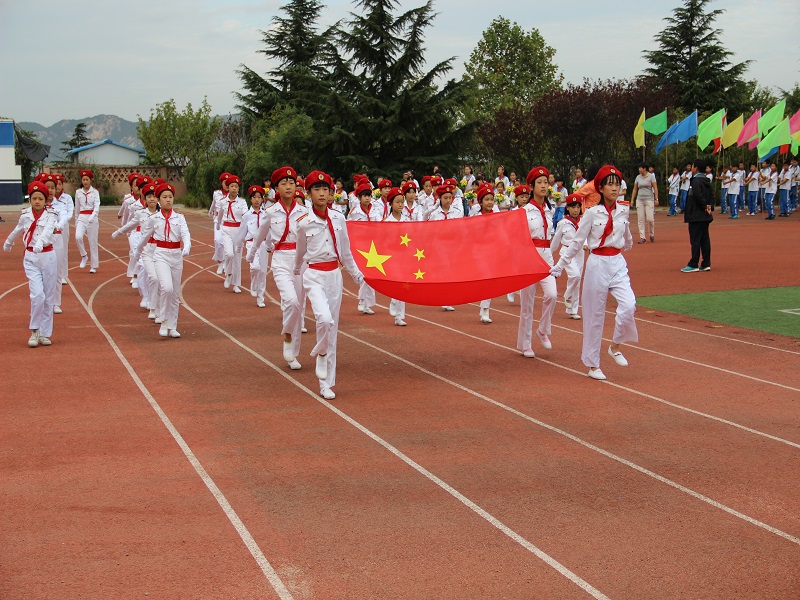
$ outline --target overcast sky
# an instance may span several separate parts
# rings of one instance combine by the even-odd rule
[[[242,62],[262,74],[270,67],[260,55],[261,33],[284,0],[138,0],[134,4],[93,0],[0,0],[0,115],[48,126],[59,120],[114,114],[126,119],[147,118],[154,105],[173,97],[181,108],[189,101],[196,105],[207,95],[215,115],[236,111],[232,92],[241,89],[234,71]],[[537,27],[557,52],[554,60],[568,81],[578,83],[584,79],[636,77],[647,66],[640,52],[653,46],[653,39],[679,0],[617,0],[609,11],[610,3],[593,0],[564,0],[560,2],[490,2],[474,0],[434,0],[439,16],[428,31],[427,54],[429,65],[455,55],[453,77],[461,77],[465,63],[485,27],[500,14],[526,28]],[[735,61],[753,60],[747,78],[756,78],[764,85],[789,89],[800,79],[800,37],[797,32],[800,15],[799,0],[718,0],[711,6],[728,11],[716,22]],[[354,4],[340,0],[327,1],[323,14],[324,26],[346,17]],[[403,3],[407,9],[422,2]],[[118,16],[127,9],[128,18]]]

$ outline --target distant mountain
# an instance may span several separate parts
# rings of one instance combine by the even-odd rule
[[[97,116],[71,120],[62,120],[48,127],[32,122],[17,122],[18,128],[34,132],[41,142],[51,146],[51,150],[46,162],[51,163],[64,158],[60,151],[63,142],[71,138],[77,123],[86,123],[86,135],[94,142],[109,139],[136,148],[143,148],[143,145],[137,136],[137,123],[125,120],[114,115],[97,115]]]

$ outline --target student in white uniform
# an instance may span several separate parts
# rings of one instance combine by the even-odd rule
[[[436,194],[438,197],[438,204],[427,216],[427,221],[439,221],[456,219],[464,217],[462,213],[453,207],[454,193],[454,186],[442,185],[437,187]],[[446,305],[441,308],[449,312],[455,310],[454,306]]]
[[[403,210],[409,221],[416,222],[420,222],[425,220],[425,212],[423,206],[417,202],[418,187],[414,181],[408,181],[403,184],[401,189],[405,199],[405,206]]]
[[[551,275],[525,288],[520,292],[520,318],[518,330],[517,347],[527,359],[536,357],[532,347],[532,336],[534,323],[535,293],[537,284],[541,288],[543,295],[542,311],[536,334],[544,349],[552,349],[552,344],[549,338],[557,296],[556,281]],[[544,166],[532,168],[526,179],[531,188],[532,198],[524,207],[526,213],[530,235],[539,254],[550,266],[554,265],[550,247],[550,241],[553,235],[552,219],[555,209],[547,200],[549,172]]]
[[[123,227],[131,220],[136,209],[136,204],[144,205],[141,195],[140,188],[137,184],[140,175],[136,173],[131,173],[128,177],[128,181],[130,188],[130,192],[123,197],[118,215],[121,220],[121,226]],[[129,248],[129,259],[127,275],[130,279],[131,286],[134,288],[138,287],[136,268],[137,262],[133,258],[138,240],[138,236],[132,236],[128,234]]]
[[[292,370],[301,369],[301,364],[296,360],[300,352],[301,338],[303,326],[305,301],[301,276],[294,273],[297,236],[298,219],[309,213],[303,202],[298,202],[295,196],[297,176],[295,169],[289,166],[284,166],[274,171],[271,176],[272,185],[276,192],[276,203],[267,210],[247,255],[247,261],[251,263],[255,260],[256,254],[263,243],[267,252],[272,254],[271,268],[274,280],[280,296],[282,315],[282,356]]]
[[[738,198],[740,190],[740,176],[737,164],[732,164],[730,169],[726,175],[726,177],[723,181],[723,185],[727,185],[727,196],[729,200],[730,212],[730,219],[738,219]]]
[[[495,201],[494,192],[490,184],[484,184],[478,187],[476,193],[479,210],[471,216],[490,216],[500,212],[500,209]],[[492,323],[490,315],[491,298],[480,301],[480,307],[479,318],[481,323],[488,324]]]
[[[778,176],[779,202],[780,212],[778,216],[781,217],[788,217],[790,213],[790,206],[789,195],[791,187],[792,174],[790,171],[790,164],[785,161]]]
[[[390,212],[384,220],[384,222],[390,223],[409,222],[411,219],[405,209],[406,208],[405,197],[401,189],[396,187],[392,187],[387,195],[389,202]],[[405,302],[393,299],[390,299],[389,311],[390,315],[394,318],[396,326],[406,326],[405,317]],[[409,184],[414,185],[412,180],[403,185]]]
[[[128,217],[127,213],[131,198],[138,195],[138,190],[135,190],[135,183],[140,174],[134,172],[129,174],[127,178],[130,187],[130,191],[123,196],[120,203],[120,206],[117,217],[121,220],[121,225],[124,226],[127,222]]]
[[[215,228],[222,231],[222,241],[224,252],[224,268],[225,276],[224,285],[225,289],[233,288],[234,293],[240,294],[242,258],[242,247],[236,243],[243,215],[248,212],[249,208],[246,201],[238,195],[240,184],[239,176],[232,175],[227,179],[228,195],[219,202]]]
[[[765,220],[775,220],[774,207],[774,198],[778,188],[778,175],[776,163],[771,163],[769,167],[769,172],[765,179],[765,190],[764,205],[768,215]]]
[[[18,223],[6,240],[3,247],[5,252],[10,252],[17,237],[22,236],[24,247],[23,268],[28,279],[31,305],[31,315],[29,323],[31,334],[28,340],[28,347],[50,346],[53,329],[55,288],[57,281],[57,261],[53,245],[54,232],[58,218],[55,211],[45,208],[49,193],[46,184],[40,181],[34,181],[28,185],[28,191],[30,206],[22,210]]]
[[[680,209],[679,214],[683,214],[685,212],[686,200],[687,199],[692,176],[691,169],[691,164],[687,163],[685,170],[682,174],[680,180],[680,190],[679,205]]]
[[[526,184],[516,185],[514,189],[515,197],[515,205],[509,210],[518,210],[523,209],[529,203],[531,194],[531,187]],[[515,292],[507,293],[507,299],[509,303],[514,303],[515,299]]]
[[[229,192],[227,182],[233,175],[227,172],[223,172],[219,177],[220,189],[213,191],[212,200],[209,210],[208,216],[216,223],[223,199],[227,197]],[[224,270],[225,256],[222,229],[214,226],[214,253],[212,259],[218,263],[217,274],[223,274]]]
[[[235,243],[240,246],[244,243],[248,256],[262,222],[266,217],[266,213],[261,209],[267,191],[261,186],[254,185],[248,188],[248,195],[251,205],[250,209],[242,218],[242,224]],[[250,283],[251,295],[256,298],[256,307],[265,308],[265,297],[268,257],[266,246],[262,245],[254,252],[252,262],[248,261],[250,265]]]
[[[673,166],[672,173],[667,179],[669,202],[669,207],[668,216],[672,216],[677,215],[677,206],[676,202],[679,194],[680,186],[680,174],[677,166]]]
[[[63,191],[63,186],[65,179],[63,175],[59,174],[54,174],[56,181],[56,192],[54,198],[54,204],[62,206],[67,215],[67,220],[61,231],[63,251],[59,262],[58,277],[62,284],[66,284],[68,272],[68,265],[70,222],[74,216],[74,201],[72,197]]]
[[[582,361],[590,369],[588,374],[592,379],[605,380],[606,376],[600,368],[600,355],[607,298],[609,293],[617,300],[614,334],[607,352],[619,366],[627,366],[627,361],[619,349],[621,343],[638,342],[638,334],[634,318],[636,302],[631,286],[626,261],[620,252],[629,250],[633,244],[629,223],[629,205],[616,201],[622,174],[613,165],[605,165],[598,172],[594,180],[595,187],[601,194],[602,200],[599,204],[588,209],[583,217],[570,247],[562,250],[559,261],[551,270],[551,275],[558,277],[575,256],[583,252],[584,244],[588,245],[591,253],[586,262],[583,287],[583,338]]]
[[[758,198],[759,190],[759,181],[760,175],[756,164],[752,163],[750,166],[750,172],[748,173],[744,183],[747,187],[747,198],[748,216],[755,216],[757,213]]]
[[[368,183],[360,183],[354,192],[359,201],[351,210],[347,218],[348,221],[357,221],[378,222],[383,220],[382,211],[382,202],[372,202],[372,186]],[[372,308],[376,303],[376,298],[375,291],[363,280],[359,287],[358,300],[358,311],[367,315],[375,314]]]
[[[571,244],[578,229],[582,211],[581,198],[576,194],[570,194],[566,199],[566,214],[556,227],[555,233],[551,241],[551,253],[554,257],[556,251],[565,251]],[[584,260],[584,253],[579,251],[565,267],[568,278],[564,298],[567,314],[571,319],[580,320],[581,316],[578,313],[580,301],[580,291]]]
[[[99,192],[91,184],[93,176],[92,170],[81,170],[80,175],[82,187],[76,191],[75,202],[77,211],[75,216],[76,222],[76,245],[81,257],[80,267],[84,269],[91,256],[90,273],[95,273],[99,267],[98,237],[99,227],[98,219],[100,203]],[[87,236],[89,243],[89,256],[86,251],[84,240]]]
[[[436,198],[434,194],[433,179],[431,176],[424,176],[422,179],[422,189],[418,194],[417,201],[422,207],[426,220],[428,216],[436,207]]]
[[[729,179],[731,173],[730,169],[723,167],[723,169],[719,175],[719,179],[721,184],[720,203],[720,214],[727,214]]]
[[[155,192],[161,209],[147,220],[141,232],[141,237],[137,250],[137,259],[152,236],[155,246],[153,261],[159,289],[159,306],[163,313],[163,322],[160,326],[158,334],[162,337],[180,338],[180,334],[177,329],[177,324],[180,301],[180,291],[184,257],[189,255],[191,247],[191,237],[185,217],[172,209],[175,192],[174,186],[164,182],[156,188]]]
[[[64,242],[62,232],[63,228],[72,214],[68,213],[64,204],[55,201],[56,183],[55,175],[49,174],[42,174],[40,181],[46,185],[48,192],[48,199],[45,207],[55,212],[57,217],[56,227],[54,231],[53,242],[54,251],[56,258],[56,265],[60,264],[64,251]],[[62,314],[61,304],[62,298],[62,284],[60,279],[57,275],[53,303],[53,312],[56,314]]]
[[[300,217],[294,273],[299,276],[305,264],[309,266],[303,274],[303,285],[312,307],[316,323],[316,344],[310,354],[316,357],[316,375],[320,383],[320,395],[326,399],[332,399],[336,397],[332,389],[336,382],[336,355],[338,326],[343,286],[340,263],[344,265],[357,285],[364,279],[352,256],[345,218],[340,213],[327,209],[328,197],[333,187],[331,176],[319,171],[314,171],[305,178],[314,208],[309,214]]]

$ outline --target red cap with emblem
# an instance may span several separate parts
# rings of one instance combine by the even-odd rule
[[[403,194],[407,193],[410,190],[414,190],[416,191],[418,189],[416,183],[413,181],[408,181],[403,184],[401,189]]]
[[[391,188],[392,186],[392,181],[388,179],[383,178],[378,181],[378,186],[377,184],[378,189],[384,189],[382,188],[387,187]]]
[[[421,181],[423,186],[426,182],[429,182],[434,183],[432,182],[432,178],[433,177],[425,175],[427,176],[423,176]]]
[[[439,176],[435,175],[431,177],[431,183],[435,186],[443,185],[443,178]]]
[[[150,178],[144,178],[149,180],[146,182],[143,182],[141,186],[137,185],[141,190],[143,195],[146,196],[150,194],[155,194],[157,187],[155,183],[149,181]],[[144,179],[140,177],[137,181]]]
[[[82,178],[85,176],[91,178],[89,179],[93,179],[94,176],[92,171],[87,169],[85,170],[81,170],[80,173],[80,177]]]
[[[357,198],[363,194],[367,194],[372,195],[372,187],[369,183],[365,182],[360,184],[356,187],[355,192],[354,192]]]
[[[621,180],[623,179],[623,175],[619,169],[612,165],[604,165],[597,173],[593,181],[596,191],[599,192],[603,180],[607,177],[611,175],[615,175]]]
[[[41,181],[47,174],[43,172],[39,172],[34,178],[33,181]]]
[[[402,190],[400,188],[396,187],[392,187],[389,191],[387,195],[387,200],[390,204],[391,203],[395,197],[404,195]]]
[[[54,179],[58,182],[64,183],[65,181],[65,179],[63,175],[59,173],[54,173],[56,174],[53,174]]]
[[[227,181],[227,179],[232,175],[228,172],[224,172],[220,174],[219,179],[220,182]]]
[[[476,196],[479,203],[483,197],[487,195],[491,195],[494,196],[494,188],[492,184],[487,182],[480,185],[477,190]]]
[[[531,186],[538,178],[543,176],[549,179],[549,171],[546,167],[538,166],[530,170],[526,178],[526,182]]]
[[[526,185],[519,185],[514,188],[514,192],[515,196],[524,195],[529,195],[531,194],[531,190],[530,186]]]
[[[127,178],[129,185],[132,185],[136,179],[137,180],[140,176],[140,174],[134,172],[129,174]]]
[[[306,184],[309,190],[310,189],[318,185],[325,185],[330,188],[333,188],[333,181],[331,176],[321,171],[315,170],[308,174],[305,181]]]
[[[582,204],[583,202],[582,197],[578,194],[574,193],[568,195],[565,199],[565,205],[568,206],[575,204]]]
[[[137,178],[136,182],[136,186],[140,188],[140,189],[145,185],[149,183],[152,183],[152,179],[150,177],[146,176],[141,176],[141,175]]]
[[[272,185],[277,185],[282,179],[288,178],[294,180],[296,183],[298,179],[295,169],[289,166],[283,166],[273,172],[270,178]]]
[[[266,196],[266,192],[264,188],[261,186],[255,185],[248,187],[248,197],[252,197],[255,193],[259,193],[264,197]]]
[[[41,181],[32,181],[28,186],[28,196],[30,196],[35,192],[39,192],[43,194],[46,200],[48,198],[49,192],[45,184]]]
[[[170,184],[165,182],[157,186],[155,190],[156,196],[160,198],[164,192],[169,191],[175,196],[175,188]]]
[[[459,184],[458,183],[455,178],[448,178],[444,180],[444,185],[451,185],[454,187],[455,187]]]
[[[305,194],[303,189],[299,188],[298,187],[295,191],[293,198],[303,203],[305,202]]]
[[[228,186],[229,185],[234,184],[241,185],[241,181],[239,177],[235,175],[231,174],[227,181]]]
[[[167,182],[165,179],[161,178],[156,178],[152,181],[157,185],[159,185],[167,183]]]
[[[305,182],[303,178],[302,177],[298,177],[296,181],[297,186],[300,188],[305,188]]]
[[[448,185],[442,185],[438,187],[437,187],[436,191],[437,195],[441,197],[444,194],[453,194],[455,189],[454,186]]]

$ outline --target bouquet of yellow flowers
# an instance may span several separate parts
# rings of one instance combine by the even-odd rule
[[[563,195],[562,192],[552,192],[551,196],[555,201],[559,201],[561,200]]]
[[[473,204],[477,197],[476,193],[475,193],[471,191],[465,193],[465,198],[468,202],[469,204]]]
[[[337,193],[334,193],[334,201],[337,203],[341,202],[343,195],[343,194],[339,192],[335,192]]]
[[[462,178],[460,182],[460,187],[463,189],[465,189],[467,185],[467,180],[466,178]]]
[[[553,186],[548,186],[548,195],[552,196],[554,190]]]
[[[380,198],[381,194],[381,190],[378,188],[375,189],[374,188],[372,194],[373,198]]]
[[[504,202],[508,200],[508,199],[505,195],[505,194],[497,192],[494,196],[495,202],[499,204]]]

